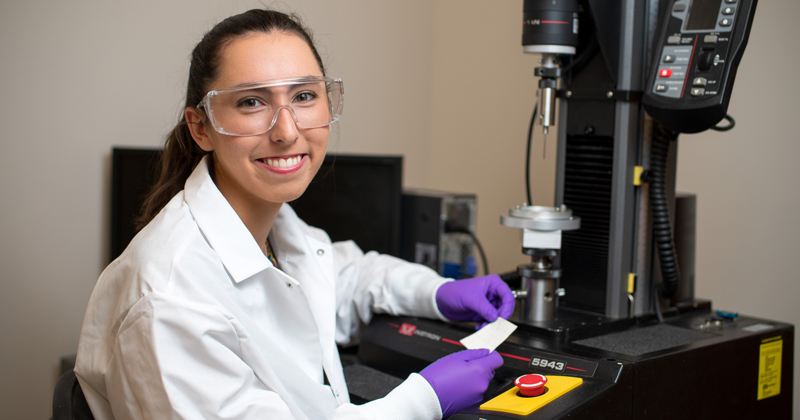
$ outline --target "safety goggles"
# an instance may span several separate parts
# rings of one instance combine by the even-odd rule
[[[283,108],[288,110],[298,128],[315,128],[327,126],[339,120],[343,109],[343,85],[341,79],[326,77],[301,77],[248,83],[225,89],[210,91],[196,107],[204,109],[214,129],[221,134],[237,136],[248,136],[262,134],[273,128]]]

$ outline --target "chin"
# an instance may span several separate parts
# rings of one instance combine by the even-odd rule
[[[305,192],[305,188],[301,189],[303,190],[298,191],[286,192],[270,197],[268,201],[276,203],[289,203],[296,200],[301,197],[304,192]]]

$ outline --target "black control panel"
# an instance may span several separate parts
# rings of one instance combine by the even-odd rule
[[[672,0],[668,7],[657,43],[654,47],[654,62],[645,89],[643,104],[648,113],[663,125],[677,132],[694,133],[706,130],[716,125],[725,117],[737,69],[748,39],[756,6],[757,0]]]

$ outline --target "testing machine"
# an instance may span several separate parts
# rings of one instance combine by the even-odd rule
[[[552,126],[559,127],[555,207],[520,204],[501,217],[502,226],[522,230],[522,249],[532,260],[505,277],[519,298],[512,320],[519,328],[498,350],[505,360],[481,403],[455,414],[452,419],[557,419],[792,418],[793,325],[715,310],[709,302],[693,297],[692,238],[675,238],[691,228],[693,200],[675,200],[675,144],[679,133],[732,129],[734,122],[727,112],[736,73],[748,39],[758,0],[524,0],[523,21],[523,51],[541,55],[541,65],[533,71],[539,79],[539,100],[530,125],[538,121],[546,136]],[[474,325],[451,324],[406,317],[377,316],[366,329],[357,354],[361,364],[400,379],[449,353],[462,349],[460,340],[474,331]]]

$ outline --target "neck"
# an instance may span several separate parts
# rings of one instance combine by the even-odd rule
[[[267,255],[267,250],[266,245],[267,239],[281,206],[281,203],[267,203],[267,205],[257,206],[247,206],[231,203],[235,211],[252,235],[264,254]]]

